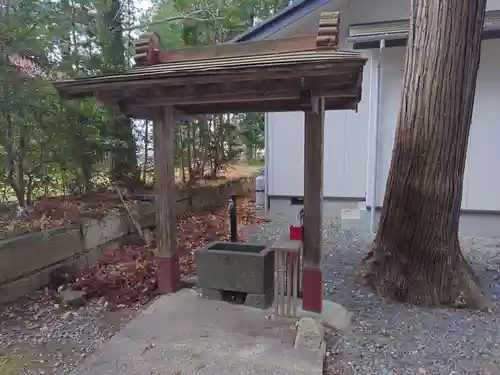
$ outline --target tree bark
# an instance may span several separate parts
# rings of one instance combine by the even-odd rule
[[[445,305],[485,309],[490,303],[479,287],[477,278],[461,252],[458,234],[466,156],[480,57],[482,27],[484,20],[486,0],[413,0],[401,104],[391,164],[379,226],[372,249],[366,259],[366,280],[379,295],[399,301],[422,305]]]

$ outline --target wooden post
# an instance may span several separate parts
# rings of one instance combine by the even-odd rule
[[[312,98],[312,104],[310,109],[305,110],[305,136],[304,167],[304,223],[302,288],[303,310],[321,313],[323,296],[323,284],[321,267],[322,223],[323,219],[322,210],[323,190],[323,145],[324,123],[324,98]]]
[[[158,289],[161,294],[176,292],[180,287],[180,276],[179,263],[177,250],[175,203],[176,199],[176,191],[174,169],[174,134],[175,127],[174,110],[170,107],[166,107],[161,110],[160,121],[155,121],[154,126],[154,155],[156,176],[155,181],[156,199],[155,197],[157,228],[157,273]]]

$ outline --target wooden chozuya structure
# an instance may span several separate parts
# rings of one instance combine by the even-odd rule
[[[337,12],[321,14],[317,36],[195,47],[167,51],[161,50],[159,38],[155,33],[142,37],[136,44],[135,67],[121,74],[84,78],[53,83],[63,99],[76,99],[94,95],[100,103],[132,118],[150,119],[154,121],[154,155],[155,159],[158,250],[158,285],[161,293],[176,292],[180,287],[180,281],[176,237],[176,219],[174,211],[174,134],[177,120],[183,116],[223,113],[299,111],[305,112],[304,214],[304,227],[302,277],[303,309],[320,312],[322,308],[323,286],[321,269],[323,156],[323,131],[325,110],[355,110],[361,97],[362,70],[366,60],[355,53],[337,51],[339,24],[339,16]]]

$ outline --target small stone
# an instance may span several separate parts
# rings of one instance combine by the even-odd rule
[[[351,324],[352,313],[347,310],[343,306],[332,301],[325,300],[323,303],[323,309],[321,317],[323,324],[330,328],[342,331],[348,330]]]
[[[418,371],[418,373],[423,375],[427,374],[427,371],[423,368],[419,368]]]
[[[69,289],[65,289],[58,294],[58,298],[67,306],[77,308],[83,306],[85,303],[85,293],[82,291],[76,291]]]

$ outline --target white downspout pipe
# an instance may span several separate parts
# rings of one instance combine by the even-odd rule
[[[270,153],[269,131],[268,112],[265,112],[264,117],[264,151],[265,149],[264,156],[264,160],[265,164],[264,167],[265,189],[265,201],[264,199],[265,212],[269,212],[269,200],[268,195],[269,189],[268,191],[269,181],[269,164],[268,160]]]
[[[383,38],[380,42],[378,58],[377,57],[376,78],[376,96],[375,111],[373,127],[371,130],[372,147],[373,165],[372,176],[370,185],[371,187],[371,196],[370,219],[370,231],[374,237],[375,233],[375,226],[376,204],[377,191],[378,149],[379,131],[378,131],[380,120],[380,98],[382,93],[381,86],[381,64],[382,52],[385,47],[385,41]]]

